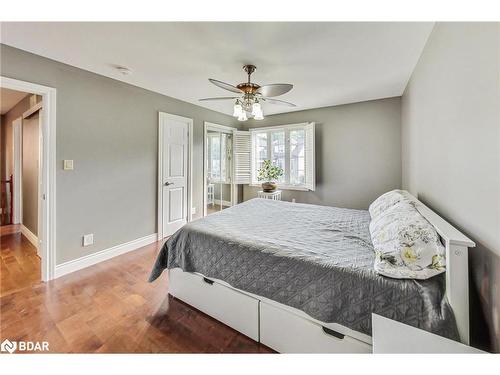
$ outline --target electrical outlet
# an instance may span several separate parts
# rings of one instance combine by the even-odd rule
[[[191,212],[192,215],[195,215],[196,213],[196,207],[192,207]]]
[[[93,234],[87,234],[83,236],[83,246],[89,246],[94,244],[94,241]]]

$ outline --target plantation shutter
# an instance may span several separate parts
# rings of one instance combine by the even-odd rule
[[[306,125],[305,128],[306,133],[305,142],[305,187],[313,192],[315,189],[315,183],[316,179],[315,176],[315,123],[311,122]]]
[[[234,131],[233,136],[234,141],[233,143],[234,165],[234,184],[251,184],[251,136],[250,132],[246,131]]]

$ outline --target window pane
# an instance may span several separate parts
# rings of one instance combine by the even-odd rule
[[[301,129],[291,130],[290,133],[290,184],[294,185],[299,184],[305,184],[305,148],[304,150],[305,142],[305,130]]]
[[[257,133],[256,136],[256,171],[260,169],[262,166],[264,160],[268,159],[267,135],[267,134],[268,133]]]
[[[285,171],[285,131],[280,131],[278,132],[271,132],[271,160],[273,164],[280,167]],[[285,181],[285,173],[278,180],[279,183]]]
[[[231,134],[223,133],[223,134],[225,141],[225,145],[223,157],[224,162],[225,166],[224,181],[229,183],[232,177],[232,136]]]
[[[221,177],[220,162],[220,155],[221,151],[220,146],[220,139],[218,135],[212,135],[209,137],[211,146],[210,147],[210,164],[211,168],[209,178],[214,181],[219,181]]]
[[[226,141],[226,135],[227,134],[223,133],[219,136],[221,136],[220,152],[221,166],[220,177],[220,181],[226,181],[226,157],[225,159],[226,153],[227,144]]]

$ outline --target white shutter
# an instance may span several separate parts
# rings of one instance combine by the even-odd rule
[[[233,135],[234,173],[234,177],[233,184],[251,184],[251,135],[249,131],[234,131]]]
[[[315,122],[310,122],[305,127],[305,170],[306,188],[312,191],[316,190],[315,189],[315,182],[316,180],[315,175]]]

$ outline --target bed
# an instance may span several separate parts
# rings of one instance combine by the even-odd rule
[[[276,201],[256,198],[223,211],[189,223],[168,239],[159,254],[149,280],[154,281],[165,269],[169,269],[169,293],[229,325],[250,337],[282,352],[371,352],[372,312],[452,339],[466,341],[468,336],[468,314],[466,324],[464,318],[466,301],[450,288],[451,278],[466,276],[466,251],[471,242],[418,201],[421,213],[430,221],[440,222],[438,230],[448,251],[453,247],[454,251],[447,261],[455,266],[446,273],[424,281],[391,279],[377,274],[373,269],[374,253],[369,231],[370,216],[368,211]],[[460,252],[460,262],[453,262]]]

